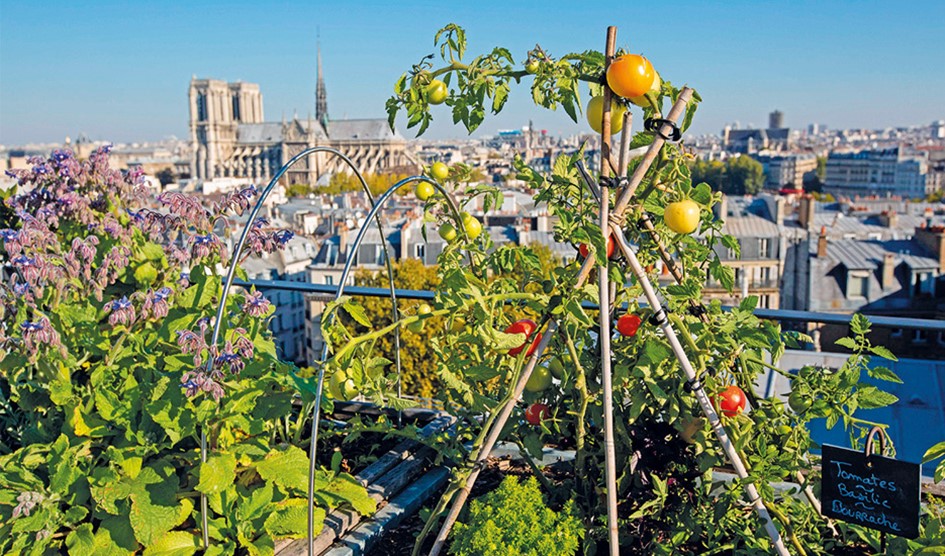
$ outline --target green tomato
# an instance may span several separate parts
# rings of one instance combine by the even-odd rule
[[[808,410],[812,404],[810,397],[805,395],[801,390],[796,389],[792,391],[788,398],[788,406],[797,414],[802,414]]]
[[[547,367],[540,366],[536,366],[525,385],[527,391],[535,393],[544,391],[552,385],[552,375],[550,371]]]
[[[540,62],[537,60],[530,60],[525,66],[526,73],[533,74],[537,73],[540,67]]]
[[[457,236],[457,230],[452,224],[447,222],[440,226],[438,233],[442,239],[449,243],[455,240]]]
[[[552,375],[556,378],[560,380],[564,379],[565,372],[565,368],[562,362],[559,358],[555,357],[549,361],[548,367]]]
[[[435,79],[429,83],[425,90],[428,104],[437,105],[442,104],[448,96],[448,90],[446,85],[443,81]]]
[[[464,212],[461,216],[464,230],[467,236],[470,240],[474,240],[482,233],[482,224],[476,218],[469,214]]]
[[[430,173],[433,178],[438,181],[442,181],[446,180],[449,176],[449,167],[445,164],[441,162],[435,162],[430,169]]]
[[[426,201],[434,195],[436,191],[435,187],[431,184],[427,182],[421,182],[416,186],[415,193],[417,198],[421,201]]]
[[[347,377],[345,371],[340,370],[331,375],[329,382],[329,391],[334,399],[341,401],[347,401],[356,397],[359,393],[353,380]]]

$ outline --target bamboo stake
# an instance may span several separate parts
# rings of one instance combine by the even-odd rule
[[[603,419],[605,462],[605,481],[607,505],[607,524],[610,556],[618,556],[619,548],[617,515],[616,466],[613,412],[613,395],[610,340],[611,330],[610,292],[607,249],[605,248],[604,263],[598,267],[599,297],[599,322],[600,334],[598,340],[600,345],[603,403]],[[601,150],[602,160],[609,160],[611,156],[611,103],[613,94],[608,85],[604,90],[603,99],[602,146]],[[609,242],[609,187],[601,187],[599,215],[599,223],[605,247]],[[613,60],[615,51],[616,27],[612,26],[607,28],[605,59],[605,72]],[[607,178],[610,174],[609,165],[601,164],[601,176]]]
[[[490,433],[479,452],[471,463],[473,469],[462,488],[456,492],[451,506],[429,555],[438,556],[444,545],[447,537],[478,476],[479,472],[490,452],[501,431],[504,427],[530,375],[557,328],[557,324],[553,319],[531,359],[523,370],[515,387],[515,394],[503,408],[493,424]],[[612,218],[620,218],[631,198],[626,195],[637,188],[643,177],[656,158],[665,140],[657,136],[631,178],[627,189],[623,191],[618,202],[626,197],[622,208],[614,210]],[[674,122],[680,118],[691,98],[692,90],[688,88],[683,88],[676,102],[667,116],[667,120]],[[584,262],[576,279],[575,289],[584,285],[594,265],[594,260],[589,257]]]
[[[701,384],[671,324],[666,316],[666,311],[633,251],[620,231],[619,227],[615,227],[618,246],[640,284],[649,303],[654,310],[659,323],[691,386],[693,392],[725,452],[732,464],[739,478],[744,479],[748,478],[748,472],[709,398]],[[761,520],[779,555],[790,556],[778,530],[775,526],[754,483],[749,482],[744,485],[747,497]]]

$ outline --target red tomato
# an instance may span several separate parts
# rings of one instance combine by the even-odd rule
[[[633,337],[636,333],[641,324],[641,319],[636,315],[627,313],[618,318],[616,328],[620,334],[626,337]]]
[[[608,236],[607,247],[607,255],[608,259],[612,257],[615,249],[615,242],[612,235]],[[582,258],[586,258],[590,252],[589,248],[586,244],[582,243],[579,246],[579,252]]]
[[[505,329],[505,333],[510,334],[517,334],[521,333],[526,335],[526,340],[518,347],[509,350],[509,354],[514,356],[521,353],[537,328],[537,324],[533,321],[529,319],[522,319],[511,324]],[[526,355],[531,357],[542,337],[541,333],[537,333]]]
[[[532,425],[540,425],[542,421],[550,417],[550,411],[547,405],[540,403],[534,403],[527,408],[525,413],[526,421]]]
[[[744,411],[747,403],[747,399],[744,392],[737,385],[730,385],[721,392],[718,396],[714,397],[714,402],[725,416],[733,417]]]

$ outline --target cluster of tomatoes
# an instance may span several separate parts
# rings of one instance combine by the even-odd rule
[[[461,212],[460,217],[462,228],[468,239],[472,241],[479,237],[482,231],[482,224],[477,218],[466,212]],[[435,162],[429,167],[428,174],[439,183],[448,180],[450,176],[450,168],[442,162]],[[430,182],[420,181],[415,189],[415,194],[418,200],[426,202],[436,194],[436,188]],[[455,241],[458,236],[458,229],[452,222],[445,222],[438,228],[438,233],[442,239],[448,243]]]

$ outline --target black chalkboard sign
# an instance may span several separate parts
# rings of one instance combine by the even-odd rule
[[[864,452],[824,445],[822,452],[822,509],[824,515],[907,538],[917,538],[920,507],[920,465],[877,455],[867,456]]]

